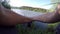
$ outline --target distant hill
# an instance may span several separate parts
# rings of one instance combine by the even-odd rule
[[[20,7],[10,7],[13,9],[20,9],[32,11],[41,12],[48,12],[50,10],[42,8],[38,8],[26,6],[22,6]]]
[[[33,11],[42,12],[48,12],[48,10],[47,9],[39,8],[31,7],[27,6],[23,6],[19,8],[21,9]]]

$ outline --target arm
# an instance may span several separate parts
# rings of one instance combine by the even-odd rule
[[[0,5],[0,24],[4,24],[9,25],[9,24],[12,25],[24,23],[29,22],[33,21],[32,20],[31,18],[27,17],[17,14],[14,12],[8,9],[7,9]]]
[[[60,20],[60,4],[59,4],[54,12],[48,13],[35,17],[33,17],[34,19],[42,21],[42,22],[51,23],[59,22]]]
[[[59,22],[60,20],[60,15],[54,12],[50,13],[48,13],[35,17],[33,17],[33,19],[39,21],[47,23],[52,23]]]

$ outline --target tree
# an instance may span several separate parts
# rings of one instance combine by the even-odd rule
[[[4,0],[2,3],[3,6],[8,9],[11,9],[11,6],[8,4],[8,0]]]

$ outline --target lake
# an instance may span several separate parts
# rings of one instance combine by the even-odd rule
[[[19,14],[23,16],[30,17],[39,16],[37,15],[42,15],[44,13],[37,12],[26,10],[15,9],[11,9],[18,14]]]

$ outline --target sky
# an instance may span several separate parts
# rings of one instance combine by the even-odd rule
[[[51,3],[51,0],[10,0],[10,5],[16,7],[27,6],[35,7],[40,8],[49,9],[53,6],[51,5],[46,5]]]

